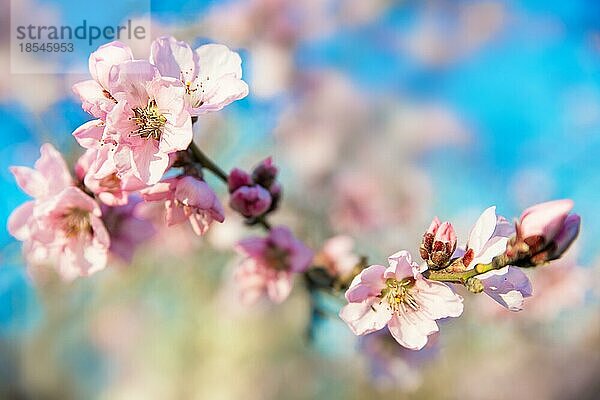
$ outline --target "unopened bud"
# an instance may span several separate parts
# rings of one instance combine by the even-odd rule
[[[439,223],[439,219],[435,218],[427,231],[424,235],[420,249],[421,255],[431,268],[438,269],[444,268],[449,262],[456,248],[457,240],[453,227],[449,222]]]
[[[252,178],[256,184],[263,186],[265,188],[269,189],[274,182],[278,173],[278,168],[272,163],[272,159],[273,158],[269,157],[257,165],[254,169],[252,173]]]
[[[231,196],[230,203],[231,208],[239,212],[246,217],[256,217],[265,213],[271,205],[272,199],[270,194],[267,190],[260,186],[242,186],[233,192]]]

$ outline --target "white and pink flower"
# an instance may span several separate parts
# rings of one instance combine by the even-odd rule
[[[35,164],[35,169],[24,167],[12,167],[11,169],[20,187],[35,199],[25,203],[14,211],[9,218],[8,230],[14,237],[24,242],[23,250],[30,268],[55,262],[58,273],[66,280],[71,280],[79,276],[86,276],[105,268],[110,240],[107,232],[101,220],[101,211],[97,203],[93,199],[78,188],[74,186],[74,182],[60,153],[51,144],[44,144],[41,148],[41,157]]]
[[[187,149],[192,140],[192,124],[188,106],[184,98],[185,88],[178,80],[160,76],[157,69],[147,61],[137,60],[122,63],[111,70],[111,87],[117,103],[107,117],[104,137],[115,142],[114,159],[117,170],[120,174],[132,174],[146,184],[153,184],[159,181],[169,165],[169,154]]]
[[[126,45],[118,41],[114,41],[99,47],[95,52],[91,53],[89,60],[89,68],[92,79],[76,83],[73,87],[74,93],[78,95],[82,102],[82,108],[96,118],[105,119],[108,112],[110,112],[116,103],[113,94],[110,82],[110,72],[113,67],[123,62],[133,60],[133,55],[131,49]]]
[[[474,268],[478,264],[487,264],[492,262],[493,258],[502,254],[506,251],[508,242],[515,232],[514,226],[503,217],[496,215],[495,205],[486,209],[477,220],[470,233],[466,248],[458,248],[454,256],[462,256],[464,266],[469,270]],[[484,292],[501,305],[512,311],[520,311],[523,307],[524,299],[532,295],[532,288],[529,280],[521,269],[510,265],[500,269],[491,271],[477,276],[484,286]]]
[[[463,309],[462,297],[458,295],[448,286],[443,283],[424,278],[419,271],[419,265],[414,262],[407,251],[401,251],[388,258],[389,266],[373,265],[365,269],[355,277],[345,296],[349,303],[340,310],[340,316],[356,335],[363,335],[383,329],[387,325],[390,332],[399,344],[410,349],[419,350],[425,346],[429,335],[438,331],[437,319],[461,316]]]
[[[191,114],[195,116],[209,112],[220,110],[227,105],[246,96],[248,92],[248,85],[242,80],[241,57],[224,45],[212,44],[207,44],[192,50],[188,44],[171,37],[160,37],[153,42],[151,50],[150,62],[155,65],[163,76],[175,78],[181,81],[185,87],[187,97],[191,106]]]

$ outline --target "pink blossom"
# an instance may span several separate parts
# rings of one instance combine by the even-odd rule
[[[287,227],[279,226],[271,229],[268,236],[264,238],[254,237],[242,240],[236,245],[236,250],[246,257],[235,272],[235,280],[240,291],[241,299],[245,304],[252,304],[265,294],[273,301],[279,303],[286,299],[291,291],[293,275],[307,270],[313,258],[313,252],[300,241],[294,237]]]
[[[354,251],[354,240],[348,236],[340,235],[328,239],[323,245],[315,260],[316,265],[323,266],[332,276],[339,277],[344,277],[350,275],[361,259]]]
[[[107,252],[110,241],[108,234],[100,218],[101,212],[97,203],[89,196],[76,187],[64,160],[58,151],[51,144],[43,144],[40,150],[41,157],[35,164],[34,169],[23,167],[10,167],[18,184],[25,192],[34,198],[16,209],[9,218],[8,230],[14,237],[24,242],[23,252],[31,269],[46,264],[56,262],[59,274],[68,281],[78,276],[86,276],[103,269],[106,265]]]
[[[234,191],[231,195],[230,204],[231,208],[239,212],[245,217],[255,217],[264,214],[269,208],[271,206],[272,200],[270,193],[264,188],[260,186],[242,186]]]
[[[234,192],[237,189],[243,186],[253,186],[253,181],[250,175],[246,172],[238,168],[234,168],[230,173],[228,177],[228,188],[230,193]]]
[[[189,221],[194,231],[198,235],[202,235],[206,233],[213,221],[224,222],[224,212],[221,204],[218,198],[214,192],[207,183],[191,176],[185,176],[174,178],[166,179],[149,188],[142,191],[144,199],[148,201],[164,201],[166,209],[166,221],[168,226],[174,225]]]
[[[195,116],[208,112],[221,110],[225,106],[248,95],[248,86],[242,79],[241,59],[238,54],[223,45],[211,44],[203,45],[193,51],[187,43],[179,41],[172,37],[161,37],[153,42],[151,50],[150,60],[158,69],[162,75],[178,79],[182,82],[186,89],[186,93],[192,108],[191,113]]]
[[[420,274],[418,264],[412,261],[410,254],[406,251],[401,251],[389,257],[389,267],[373,265],[365,269],[355,277],[346,293],[346,298],[349,303],[340,310],[340,316],[356,335],[364,335],[382,329],[386,324],[392,336],[403,346],[415,350],[421,349],[426,345],[429,335],[438,331],[437,319],[460,316],[463,310],[462,297],[454,293],[452,289],[443,283],[426,279]]]
[[[96,51],[91,54],[89,58],[89,68],[92,79],[77,83],[73,86],[73,90],[81,99],[83,109],[97,118],[106,118],[107,113],[111,111],[116,102],[113,96],[109,75],[112,67],[126,61],[133,61],[133,56],[129,47],[119,41],[115,41],[99,47]]]
[[[75,185],[67,166],[60,153],[50,144],[46,143],[41,146],[40,150],[41,156],[36,162],[33,169],[26,167],[16,166],[10,168],[20,188],[26,193],[37,200],[45,200],[56,195],[66,187]]]
[[[108,168],[111,159],[102,154],[105,149],[88,149],[78,160],[75,167],[75,171],[77,176],[91,192],[95,194],[100,201],[105,204],[111,206],[121,206],[127,204],[131,192],[142,189],[146,187],[142,182],[133,175],[125,176],[120,176],[115,168]]]
[[[504,253],[510,238],[514,233],[514,227],[504,217],[496,215],[495,206],[486,209],[477,220],[469,235],[466,250],[462,249],[457,250],[456,256],[463,254],[463,263],[467,269],[472,269],[478,264],[487,264],[492,262],[493,258]],[[528,278],[520,269],[513,266],[508,266],[498,270],[493,270],[477,276],[484,286],[484,292],[493,299],[503,306],[512,311],[518,311],[522,309],[525,298],[532,296],[532,289]]]
[[[519,220],[518,227],[518,235],[524,239],[540,236],[544,239],[545,243],[551,241],[561,230],[566,219],[573,206],[573,201],[568,199],[558,200],[537,204],[526,209],[522,214]]]
[[[192,131],[191,116],[184,97],[185,89],[177,79],[161,77],[155,67],[146,61],[137,60],[122,63],[111,70],[110,83],[113,95],[118,102],[106,118],[108,138],[116,143],[114,154],[114,162],[120,174],[131,173],[146,184],[154,184],[160,180],[169,164],[169,154],[186,149],[192,141]]]
[[[520,266],[536,266],[558,258],[566,251],[578,236],[580,224],[580,218],[575,214],[569,214],[573,206],[573,200],[566,199],[547,202],[535,205],[525,210],[517,223],[517,235],[509,242],[506,252],[507,257]]]

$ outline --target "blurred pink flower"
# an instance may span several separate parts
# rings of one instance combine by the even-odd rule
[[[141,213],[138,212],[138,205],[142,202],[138,196],[132,196],[127,204],[120,206],[114,206],[110,207],[105,205],[101,207],[102,211],[102,219],[110,235],[111,241],[109,251],[127,263],[131,263],[134,254],[137,247],[152,237],[156,232],[154,225],[151,221],[142,217]]]
[[[133,61],[133,55],[129,47],[119,41],[114,41],[99,47],[95,52],[91,53],[89,60],[89,68],[92,79],[80,82],[73,85],[73,90],[80,98],[82,102],[82,108],[87,112],[97,118],[105,119],[108,112],[110,112],[116,103],[113,97],[112,89],[110,83],[110,72],[112,67],[126,61]]]
[[[195,116],[208,112],[220,110],[227,105],[246,96],[248,92],[248,86],[242,79],[241,59],[237,53],[232,51],[224,45],[208,44],[199,47],[193,51],[188,44],[169,36],[164,36],[155,40],[152,44],[150,62],[155,65],[163,76],[175,78],[181,81],[185,88],[191,107],[191,114]]]
[[[244,186],[235,190],[231,195],[230,205],[232,209],[236,210],[245,217],[254,217],[262,215],[268,210],[271,205],[272,199],[270,194],[266,189],[261,186]]]
[[[291,291],[293,274],[303,272],[307,270],[313,258],[313,252],[299,240],[295,238],[288,228],[281,226],[271,228],[268,236],[264,238],[254,237],[241,240],[236,246],[236,250],[246,257],[235,272],[234,278],[240,292],[242,302],[246,304],[252,304],[265,294],[274,302],[279,303],[285,300]]]
[[[117,170],[122,174],[131,173],[146,184],[154,184],[161,179],[169,163],[169,154],[187,148],[192,140],[192,131],[191,116],[184,97],[185,89],[179,80],[160,76],[157,69],[147,61],[137,60],[122,63],[111,70],[110,85],[117,103],[107,117],[105,135],[115,142],[114,159]]]
[[[323,266],[332,276],[343,277],[351,274],[355,267],[359,264],[360,258],[354,251],[354,241],[350,236],[338,235],[327,240],[323,245],[320,252],[316,255],[315,263],[319,266]]]
[[[206,233],[213,221],[224,222],[224,212],[221,204],[218,198],[214,192],[207,183],[191,176],[170,178],[160,182],[149,188],[142,191],[143,198],[147,201],[164,201],[167,213],[166,216],[167,225],[171,226],[182,223],[188,220],[197,236]]]
[[[131,174],[122,178],[118,173],[111,158],[106,156],[108,148],[104,149],[88,149],[78,160],[75,167],[76,176],[91,192],[95,194],[100,201],[110,206],[117,206],[127,204],[130,192],[142,189],[146,187],[141,181]]]
[[[107,232],[100,218],[101,214],[100,208],[94,200],[79,189],[73,186],[74,182],[60,153],[51,144],[44,144],[41,148],[41,157],[35,164],[35,169],[24,167],[12,167],[11,169],[20,187],[35,199],[17,208],[10,216],[8,222],[8,230],[14,237],[25,242],[22,249],[31,268],[50,262],[57,262],[57,271],[65,280],[71,280],[79,276],[86,276],[103,269],[106,265],[107,253],[110,240]]]
[[[435,320],[448,317],[459,317],[463,310],[462,297],[454,293],[452,289],[443,283],[429,280],[420,275],[418,264],[412,261],[410,254],[406,251],[401,251],[389,257],[389,268],[379,265],[372,265],[356,276],[346,294],[346,299],[350,302],[340,310],[340,316],[357,336],[381,330],[386,324],[392,336],[403,346],[417,351],[426,345],[429,335],[439,330]]]

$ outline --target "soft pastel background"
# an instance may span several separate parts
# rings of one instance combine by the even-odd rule
[[[467,295],[464,317],[442,324],[442,332],[430,348],[421,353],[404,352],[380,339],[379,346],[357,341],[335,317],[339,304],[328,298],[319,299],[334,316],[313,316],[311,344],[305,334],[311,318],[301,282],[286,304],[245,309],[238,305],[227,281],[237,260],[230,245],[248,232],[234,216],[199,240],[184,229],[162,230],[129,266],[114,261],[107,270],[68,286],[51,277],[34,285],[22,265],[20,244],[0,229],[0,398],[87,399],[362,399],[366,398],[555,399],[596,399],[600,391],[599,224],[600,180],[600,4],[595,0],[493,1],[290,0],[200,1],[151,1],[151,14],[132,17],[150,20],[153,38],[167,33],[196,45],[208,42],[224,43],[240,52],[251,95],[220,112],[201,119],[195,140],[226,169],[238,166],[248,168],[271,153],[282,167],[285,194],[283,209],[272,219],[289,225],[315,250],[325,238],[341,232],[355,237],[359,251],[376,263],[403,247],[416,253],[420,236],[434,214],[454,222],[463,240],[481,210],[495,203],[500,214],[513,218],[529,204],[555,198],[572,197],[584,221],[580,240],[564,260],[532,272],[534,295],[520,314],[508,314],[486,298]],[[81,152],[69,133],[89,118],[71,94],[70,85],[85,75],[11,75],[8,54],[9,1],[2,0],[0,56],[0,222],[3,227],[10,212],[26,199],[8,172],[9,165],[32,165],[40,144],[49,140],[73,159]],[[63,23],[73,23],[92,8],[97,17],[115,25],[123,8],[74,0],[12,1],[25,12],[44,12]],[[146,57],[149,49],[133,47],[138,57]]]

